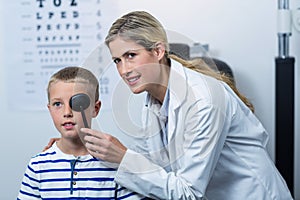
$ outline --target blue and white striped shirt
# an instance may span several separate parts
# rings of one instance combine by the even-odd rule
[[[117,186],[114,181],[114,177],[116,173],[116,169],[109,166],[107,162],[100,161],[90,155],[80,156],[76,157],[72,155],[64,154],[55,144],[49,149],[31,158],[24,175],[17,200],[43,199],[47,200],[62,199],[99,199],[103,200],[115,198],[115,191],[116,189],[118,199],[143,199],[143,197],[123,187],[119,186],[115,188]]]

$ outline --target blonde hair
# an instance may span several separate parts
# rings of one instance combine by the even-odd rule
[[[164,44],[166,49],[165,58],[168,63],[170,58],[180,62],[183,66],[198,72],[215,78],[224,82],[230,86],[231,88],[244,103],[254,112],[254,107],[252,103],[243,95],[237,89],[233,79],[226,74],[214,70],[206,63],[200,58],[195,59],[191,60],[186,60],[181,58],[176,55],[169,52],[169,45],[166,32],[161,23],[154,17],[150,14],[144,11],[134,11],[124,15],[118,19],[114,22],[109,30],[108,34],[105,39],[105,44],[109,47],[109,43],[115,39],[116,37],[120,37],[125,40],[134,41],[138,44],[142,46],[147,50],[150,51],[155,48],[157,43],[159,42]]]
[[[79,67],[72,66],[70,67],[66,67],[60,70],[51,76],[50,80],[49,80],[47,89],[48,101],[49,101],[50,96],[50,92],[49,92],[51,85],[52,84],[58,81],[62,81],[66,82],[71,83],[75,82],[86,83],[92,86],[93,90],[95,90],[94,96],[95,98],[95,102],[98,101],[99,97],[99,83],[97,79],[94,75],[93,73],[86,69]]]

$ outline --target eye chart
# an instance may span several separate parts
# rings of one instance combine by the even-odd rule
[[[97,46],[104,49],[103,41],[109,27],[116,17],[111,13],[117,13],[113,1],[93,0],[20,0],[12,3],[8,3],[4,16],[7,20],[5,26],[5,66],[8,75],[7,79],[9,100],[10,108],[20,110],[46,110],[47,96],[46,90],[49,78],[53,73],[66,66],[80,66],[86,58]],[[101,77],[105,80],[99,80],[102,84],[100,90],[101,95],[108,95],[109,92],[108,85],[110,81],[108,77]],[[98,65],[102,63],[102,58],[100,54],[97,58]],[[104,69],[97,69],[100,71]]]

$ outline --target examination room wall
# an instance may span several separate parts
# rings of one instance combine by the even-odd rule
[[[237,86],[254,104],[257,116],[262,122],[270,135],[268,150],[273,161],[275,158],[275,58],[278,53],[277,46],[276,19],[277,1],[243,0],[229,0],[225,1],[213,0],[199,0],[181,1],[167,0],[161,1],[139,0],[107,0],[111,6],[106,7],[113,10],[107,18],[107,24],[124,13],[133,10],[145,10],[150,12],[160,20],[166,29],[179,33],[195,43],[208,44],[209,48],[209,55],[224,61],[231,66],[236,79]],[[23,66],[13,66],[4,55],[14,54],[14,47],[16,41],[7,41],[6,34],[6,29],[15,25],[8,23],[10,19],[5,18],[3,12],[18,0],[6,1],[0,0],[0,102],[0,148],[1,164],[0,199],[15,199],[17,195],[25,169],[30,157],[41,151],[48,142],[50,138],[59,136],[53,125],[49,114],[46,109],[46,101],[43,110],[26,110],[11,108],[11,102],[18,102],[20,106],[26,107],[29,102],[21,98],[17,91],[11,91],[12,85],[15,79],[15,84],[23,84],[15,77],[12,69],[18,70]],[[295,109],[296,113],[295,128],[296,137],[295,174],[295,198],[300,200],[300,157],[300,144],[300,123],[300,108],[299,104],[300,98],[300,72],[299,68],[300,50],[300,36],[299,32],[294,31],[291,38],[291,45],[290,54],[296,58],[295,92],[296,90]],[[111,124],[110,110],[103,108],[98,120],[100,124]],[[300,6],[300,0],[293,0],[289,6],[294,9]],[[117,130],[112,123],[112,127],[106,126],[105,131],[112,130]],[[90,50],[91,51],[96,47],[92,44]],[[18,9],[10,12],[18,13]],[[21,17],[16,13],[15,18]],[[7,49],[9,43],[12,47]],[[14,59],[20,59],[17,55]],[[45,96],[46,92],[40,96]]]

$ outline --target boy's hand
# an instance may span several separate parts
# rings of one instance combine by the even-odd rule
[[[43,151],[45,151],[51,147],[54,143],[60,139],[61,138],[51,138],[47,145],[47,146],[44,147]]]

